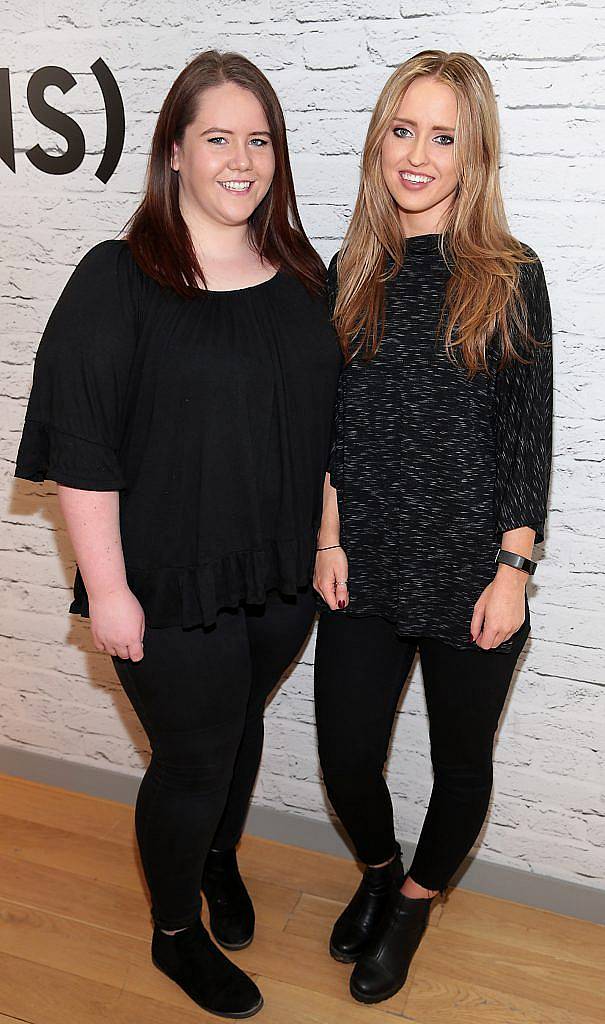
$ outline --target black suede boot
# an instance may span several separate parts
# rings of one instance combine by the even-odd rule
[[[352,899],[335,923],[330,940],[330,952],[333,958],[344,963],[354,963],[374,939],[377,927],[386,908],[391,895],[399,890],[404,881],[405,873],[401,857],[401,849],[397,843],[395,858],[383,867],[366,867],[360,884]]]
[[[358,961],[351,975],[350,990],[355,1000],[365,1003],[375,1003],[394,996],[405,983],[411,961],[427,926],[432,898],[409,898],[399,891],[392,895],[390,904],[381,923],[376,939]]]
[[[239,872],[235,848],[225,851],[209,851],[205,864],[202,881],[202,889],[208,904],[212,932],[217,942],[223,947],[230,950],[242,949],[252,942],[255,924],[255,915],[252,902]]]
[[[226,957],[212,942],[199,918],[192,925],[172,936],[165,934],[157,925],[154,929],[152,944],[152,961],[158,968],[179,985],[192,1000],[209,1013],[225,1018],[242,1019],[252,1016],[262,1008],[263,1002],[262,995],[253,980]]]

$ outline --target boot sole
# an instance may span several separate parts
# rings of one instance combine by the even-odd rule
[[[405,984],[407,980],[407,974],[403,981],[385,992],[378,995],[370,995],[360,992],[355,989],[354,985],[350,982],[350,993],[356,1001],[366,1004],[374,1004],[391,998],[398,993]]]
[[[244,941],[240,943],[227,943],[217,936],[211,927],[212,934],[218,945],[227,950],[234,951],[240,950],[248,947],[253,942],[254,934]]]
[[[194,1003],[207,1012],[212,1015],[227,1019],[245,1019],[253,1016],[263,1008],[264,1002],[262,994],[258,1004],[250,1010],[230,1013],[219,1011],[208,1006],[202,1002],[185,987],[175,980],[162,966],[153,956],[151,961],[155,967],[164,974],[186,994],[191,998]]]

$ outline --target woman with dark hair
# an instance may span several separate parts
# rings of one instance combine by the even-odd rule
[[[495,97],[485,69],[469,54],[425,50],[396,69],[377,100],[365,143],[359,197],[342,249],[330,264],[329,281],[334,319],[346,361],[339,388],[335,441],[327,479],[314,582],[326,603],[320,618],[316,655],[316,702],[320,758],[328,794],[366,868],[356,894],[335,923],[329,949],[338,961],[354,963],[350,991],[361,1002],[374,1003],[394,995],[402,985],[427,923],[432,899],[444,889],[476,841],[487,812],[492,786],[492,744],[515,667],[531,627],[524,585],[537,566],[532,560],[533,543],[543,539],[551,455],[552,365],[550,308],[544,275],[537,255],[510,235],[499,186],[499,132]],[[395,838],[392,805],[383,770],[399,697],[417,650],[420,656],[429,719],[434,785],[412,865],[406,874]]]
[[[241,834],[261,754],[265,701],[307,636],[315,605],[311,581],[340,354],[325,304],[325,268],[306,237],[296,207],[282,111],[271,85],[259,70],[242,56],[209,51],[194,59],[177,78],[163,104],[153,138],[146,193],[123,240],[102,242],[81,260],[54,309],[37,352],[33,382],[15,474],[30,480],[54,479],[78,565],[70,611],[90,618],[94,647],[111,655],[116,673],[149,738],[152,754],[136,800],[136,834],[153,905],[152,961],[207,1011],[235,1019],[253,1015],[263,1004],[258,987],[213,944],[200,921],[200,884],[207,898],[214,938],[227,949],[240,949],[252,941],[255,913],[237,867],[235,848]]]

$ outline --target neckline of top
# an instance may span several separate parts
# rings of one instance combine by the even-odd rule
[[[264,288],[269,285],[281,276],[281,270],[278,269],[274,275],[267,279],[256,284],[233,289],[224,289],[220,290],[203,288],[199,288],[199,295],[202,296],[210,295],[215,296],[230,296],[239,295]]]
[[[405,237],[405,249],[413,251],[440,251],[440,240],[443,238],[442,233],[433,232]]]

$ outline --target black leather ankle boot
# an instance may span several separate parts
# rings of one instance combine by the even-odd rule
[[[171,936],[164,933],[157,925],[154,929],[152,944],[152,960],[154,965],[179,985],[194,1002],[208,1012],[221,1017],[240,1019],[252,1016],[262,1008],[263,1000],[259,990],[251,978],[228,959],[212,942],[199,917],[193,924]]]
[[[225,851],[209,851],[205,864],[202,881],[202,890],[208,904],[212,932],[217,942],[226,949],[235,950],[244,948],[252,942],[255,924],[255,915],[252,902],[239,872],[235,848]]]
[[[352,899],[335,923],[330,940],[330,952],[333,958],[344,963],[354,963],[375,937],[376,929],[385,910],[390,896],[399,890],[404,881],[405,873],[401,857],[401,849],[397,843],[395,858],[383,867],[366,867],[360,884]]]
[[[351,975],[350,990],[355,1000],[365,1003],[375,1003],[391,997],[402,987],[406,980],[410,964],[427,926],[432,898],[409,898],[399,891],[391,895],[390,904],[381,923],[375,940],[359,959]]]

